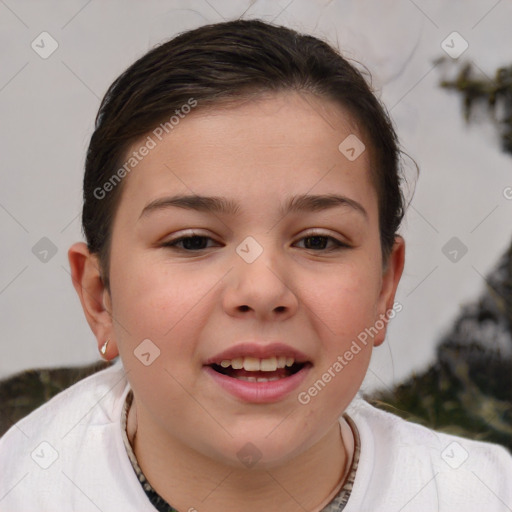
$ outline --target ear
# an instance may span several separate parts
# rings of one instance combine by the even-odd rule
[[[118,350],[114,335],[111,311],[111,300],[110,295],[104,284],[101,274],[98,256],[90,253],[85,243],[80,242],[72,245],[68,251],[68,256],[73,284],[78,295],[88,323],[97,340],[98,350],[109,340],[104,357],[105,359],[110,360],[118,355]]]
[[[385,323],[385,327],[379,330],[374,339],[374,347],[382,344],[385,338],[387,327],[387,323],[389,320],[389,312],[396,312],[401,311],[402,307],[401,305],[393,307],[396,291],[403,271],[405,260],[405,240],[400,236],[396,236],[392,251],[383,272],[380,295],[378,302],[376,322],[380,320]]]

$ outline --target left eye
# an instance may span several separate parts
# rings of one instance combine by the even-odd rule
[[[302,248],[312,250],[334,250],[338,248],[348,247],[347,245],[332,237],[324,235],[312,235],[301,238],[297,244],[304,243]]]

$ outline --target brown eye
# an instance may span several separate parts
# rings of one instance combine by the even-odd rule
[[[185,251],[200,251],[208,248],[218,244],[212,239],[210,237],[197,235],[193,235],[191,236],[184,236],[174,240],[172,240],[162,245],[165,247],[169,247],[174,248]],[[213,242],[214,245],[210,244]]]
[[[310,249],[325,249],[329,241],[327,237],[321,236],[310,236],[312,237],[307,237],[303,240],[305,240],[305,248]]]
[[[302,238],[298,241],[296,245],[301,248],[314,251],[324,251],[326,252],[350,247],[348,245],[330,236],[324,235],[311,235]]]

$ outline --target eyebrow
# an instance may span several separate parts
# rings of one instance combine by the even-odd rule
[[[295,211],[319,211],[341,206],[348,207],[361,214],[367,219],[368,215],[364,207],[358,202],[345,196],[335,195],[337,194],[313,195],[306,195],[295,196],[289,199],[283,212],[284,214]]]
[[[177,195],[179,196],[165,197],[152,201],[144,207],[139,217],[139,219],[147,215],[152,212],[164,209],[175,207],[192,210],[219,213],[233,215],[237,213],[239,209],[239,205],[235,202],[224,198],[211,196],[187,195]]]
[[[230,215],[234,215],[238,213],[240,209],[240,205],[234,201],[225,198],[212,196],[186,195],[179,195],[161,198],[152,201],[145,206],[140,214],[139,219],[148,215],[153,212],[174,207],[204,212],[209,212]],[[285,215],[290,212],[309,211],[321,211],[341,206],[348,207],[361,214],[367,219],[368,215],[363,206],[358,202],[347,197],[333,194],[317,195],[312,195],[304,194],[289,198],[281,213]]]

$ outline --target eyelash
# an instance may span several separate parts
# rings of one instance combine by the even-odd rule
[[[330,248],[324,248],[319,250],[304,248],[305,250],[309,250],[315,252],[331,252],[350,248],[349,245],[331,236],[319,233],[309,233],[300,238],[296,243],[305,240],[315,238],[326,239],[328,244],[330,242],[335,246]],[[197,249],[187,249],[178,245],[186,240],[196,239],[203,239],[212,240],[216,243],[211,237],[205,235],[195,234],[189,234],[173,240],[170,240],[162,244],[162,247],[167,247],[179,251],[189,253],[200,252],[212,247],[204,247]]]

